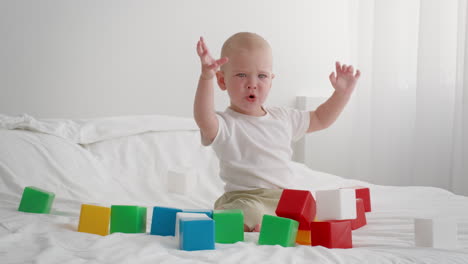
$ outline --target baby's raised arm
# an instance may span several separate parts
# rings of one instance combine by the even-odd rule
[[[360,71],[357,69],[355,74],[353,66],[342,65],[338,62],[336,62],[336,76],[334,71],[332,72],[329,77],[331,84],[335,90],[331,97],[314,111],[310,111],[310,124],[307,132],[311,132],[327,128],[334,123],[348,102],[353,92],[360,75]]]
[[[200,129],[203,144],[210,144],[214,139],[217,133],[218,127],[218,121],[215,114],[214,105],[214,89],[213,84],[217,69],[228,61],[227,57],[216,60],[211,56],[205,43],[203,38],[201,37],[197,44],[197,52],[200,58],[202,67],[194,102],[194,117],[197,124]]]

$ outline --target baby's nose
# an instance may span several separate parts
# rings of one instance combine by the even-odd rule
[[[257,83],[255,78],[251,76],[252,77],[248,78],[247,82],[246,85],[247,83],[247,88],[250,90],[258,88],[257,87]]]

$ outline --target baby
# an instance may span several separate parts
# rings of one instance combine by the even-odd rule
[[[264,104],[270,91],[275,76],[272,72],[272,50],[267,41],[257,34],[244,32],[233,35],[225,41],[221,53],[221,58],[216,60],[211,55],[202,37],[197,44],[197,52],[201,60],[202,67],[194,104],[194,117],[200,129],[202,144],[213,148],[220,162],[220,177],[225,183],[225,193],[215,201],[214,209],[242,209],[244,213],[244,230],[258,232],[264,214],[275,215],[275,210],[283,189],[288,188],[293,178],[291,166],[292,149],[291,142],[300,139],[304,134],[327,128],[336,120],[349,100],[361,73],[357,70],[355,74],[352,66],[336,64],[336,75],[334,71],[328,76],[334,89],[332,96],[314,111],[302,111],[281,107],[265,107]],[[228,93],[231,105],[223,112],[214,112],[214,78],[220,88]]]

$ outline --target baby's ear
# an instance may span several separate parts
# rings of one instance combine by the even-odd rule
[[[275,77],[275,74],[272,73],[271,78],[272,79],[276,78]]]
[[[226,89],[224,74],[225,73],[221,71],[217,71],[216,74],[217,81],[218,85],[219,86],[221,90],[225,91]]]

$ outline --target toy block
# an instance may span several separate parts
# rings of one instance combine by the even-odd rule
[[[356,202],[355,191],[351,189],[339,189],[335,190],[322,190],[316,191],[317,211],[317,219],[320,221],[334,220],[355,219],[356,217]]]
[[[352,236],[351,221],[347,220],[343,221],[344,220],[339,221],[331,220],[330,221],[316,222],[311,222],[311,242],[312,246],[323,246],[329,248],[352,248]]]
[[[312,222],[316,214],[316,202],[313,197],[310,191],[304,190],[299,190],[285,189],[282,193],[277,207],[275,212],[277,216],[293,219],[299,222],[299,229],[310,229],[310,222]]]
[[[208,217],[213,218],[213,210],[209,209],[183,209],[182,211],[185,213],[202,213],[207,215]]]
[[[81,204],[81,209],[78,228],[78,232],[82,232],[100,235],[105,236],[109,234],[109,225],[110,221],[111,209],[107,207],[98,206],[85,204]]]
[[[371,203],[370,190],[368,187],[358,186],[355,186],[351,187],[346,187],[341,189],[353,189],[355,190],[356,198],[362,199],[364,203],[365,212],[371,212]]]
[[[204,213],[196,213],[188,212],[190,213],[182,212],[178,212],[176,213],[175,228],[175,234],[176,240],[178,240],[180,231],[179,229],[180,225],[180,219],[184,218],[185,219],[212,219],[209,217]]]
[[[215,249],[215,221],[210,218],[204,214],[199,214],[198,218],[193,216],[194,214],[189,213],[182,215],[184,213],[177,213],[178,217],[180,217],[179,242],[179,248],[183,250],[191,251],[196,250],[206,250]],[[192,216],[186,216],[191,214]]]
[[[213,219],[215,222],[215,239],[216,243],[235,243],[239,241],[244,241],[244,215],[242,209],[233,209],[229,210],[213,210]]]
[[[356,199],[356,215],[357,215],[356,219],[351,220],[351,224],[352,230],[355,230],[367,224],[366,218],[364,205],[364,201],[361,199]]]
[[[295,243],[298,230],[299,223],[292,219],[269,215],[263,215],[262,221],[262,225],[259,237],[258,244],[261,245],[280,245],[284,247],[290,247],[295,246]]]
[[[415,246],[420,247],[429,247],[443,249],[456,249],[457,245],[457,226],[456,222],[452,219],[448,218],[439,218],[431,219],[419,218],[414,220],[415,232]]]
[[[36,213],[49,214],[51,210],[52,204],[55,197],[55,194],[33,186],[29,186],[24,188],[21,201],[18,210],[23,212]]]
[[[196,186],[197,182],[197,174],[195,170],[191,168],[187,167],[179,167],[168,170],[167,177],[167,181],[168,191],[179,194],[189,194],[192,189]]]
[[[166,207],[160,207],[156,206],[153,210],[151,229],[151,235],[170,236],[174,236],[175,234],[176,214],[183,211],[181,209]]]
[[[309,230],[298,230],[296,238],[296,242],[297,244],[306,245],[311,245],[311,231]]]
[[[111,218],[110,233],[120,232],[123,233],[146,233],[146,224],[147,208],[145,207],[125,205],[111,205]]]

